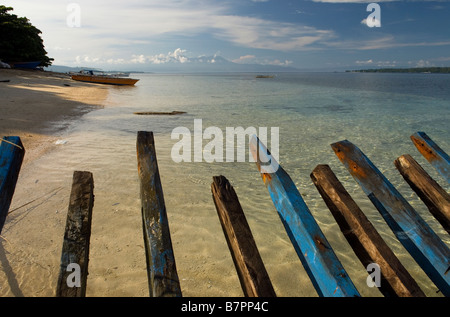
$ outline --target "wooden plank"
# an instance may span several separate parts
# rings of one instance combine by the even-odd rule
[[[264,144],[263,145],[255,135],[250,142],[250,148],[255,161],[272,200],[290,239],[295,249],[319,296],[331,297],[360,296],[358,292],[311,213],[289,175],[284,170],[275,160],[270,154]],[[269,163],[278,168],[265,168],[263,163]]]
[[[388,297],[394,296],[405,297],[421,297],[425,296],[421,289],[379,234],[346,190],[328,165],[318,165],[313,171],[310,176],[322,197],[329,208],[344,235],[365,268],[371,263],[375,263],[379,265],[381,274],[381,281],[379,289],[382,294]]]
[[[221,224],[223,230],[238,274],[245,297],[275,297],[276,295],[265,267],[261,258],[249,226],[235,190],[224,176],[214,176],[211,186],[212,195]]]
[[[148,279],[149,285],[149,293],[151,297],[181,297],[181,292],[172,245],[166,209],[157,161],[154,139],[152,132],[139,131],[137,135],[137,150],[138,170],[140,181],[140,190],[142,209],[142,215],[144,238],[146,254]]]
[[[411,139],[418,150],[437,171],[450,183],[450,159],[449,155],[445,152],[424,132],[416,132],[415,134],[411,135]]]
[[[450,195],[435,181],[428,174],[411,155],[404,155],[395,160],[395,165],[405,180],[423,201],[433,215],[448,233],[450,233]]]
[[[56,296],[61,297],[84,297],[86,293],[86,288],[88,271],[89,251],[91,230],[92,212],[94,201],[94,185],[92,172],[75,171],[73,175],[73,180],[68,211],[62,250],[60,270],[57,286]]]
[[[450,250],[428,225],[386,178],[364,154],[362,151],[349,141],[345,140],[331,145],[337,156],[346,167],[378,210],[399,240],[425,272],[441,291],[446,296],[450,296],[450,274],[448,274],[450,266]]]
[[[0,233],[2,231],[9,209],[16,185],[25,152],[25,150],[19,137],[15,136],[5,136],[0,143]]]

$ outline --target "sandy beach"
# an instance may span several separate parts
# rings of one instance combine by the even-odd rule
[[[0,69],[0,135],[5,136],[19,136],[26,150],[24,159],[9,214],[0,238],[0,296],[54,296],[55,274],[59,268],[59,264],[54,262],[58,257],[62,236],[59,232],[66,222],[59,216],[67,213],[67,196],[70,192],[70,185],[61,180],[60,186],[50,191],[44,181],[32,177],[38,174],[34,162],[45,154],[57,148],[58,137],[68,126],[85,113],[103,106],[104,102],[108,95],[108,87],[74,81],[66,74],[38,71],[31,71],[7,69]],[[29,212],[42,203],[43,199],[47,201],[52,197],[56,200],[49,203],[53,210],[48,215]],[[53,253],[49,264],[43,264],[50,258],[47,252]],[[57,221],[58,225],[52,226],[52,221]],[[54,234],[59,235],[58,239]]]
[[[6,69],[0,69],[0,93],[1,99],[0,132],[1,136],[12,135],[20,136],[27,153],[24,159],[24,164],[42,154],[54,143],[55,133],[64,129],[70,122],[88,111],[102,106],[108,92],[108,87],[73,81],[69,75],[60,73]]]
[[[134,140],[119,146],[113,136],[108,136],[108,144],[98,144],[91,130],[96,124],[86,125],[86,114],[96,116],[94,109],[114,110],[114,102],[109,103],[114,87],[72,81],[67,75],[54,73],[0,70],[0,80],[10,80],[0,84],[0,95],[2,99],[1,134],[21,136],[26,152],[7,219],[0,238],[0,297],[54,297],[60,268],[61,252],[71,188],[73,171],[82,170],[93,171],[95,197],[90,245],[88,285],[86,297],[145,297],[149,294],[141,224],[139,190],[136,169]],[[172,215],[174,246],[178,253],[179,273],[185,296],[241,296],[242,292],[214,210],[193,204],[195,210],[204,210],[208,212],[207,223],[213,221],[221,247],[206,245],[203,237],[199,239],[198,226],[208,226],[191,218],[189,205],[181,210],[182,216],[177,222],[177,215]],[[174,201],[184,201],[179,189],[167,180],[167,206],[173,211]],[[217,267],[216,274],[206,273],[212,267]],[[170,167],[161,155],[161,165]],[[208,206],[214,207],[208,194]],[[170,171],[163,169],[164,176],[170,175]],[[160,153],[170,151],[159,147]],[[68,144],[57,144],[61,139]],[[200,222],[205,222],[204,217],[198,217]],[[86,144],[86,138],[93,142]]]

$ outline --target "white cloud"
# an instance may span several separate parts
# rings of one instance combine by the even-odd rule
[[[186,50],[183,50],[179,48],[178,47],[173,53],[169,52],[167,56],[168,56],[170,60],[182,63],[188,62],[188,58],[185,56]]]
[[[377,64],[378,67],[396,67],[397,65],[397,61],[378,61]]]
[[[142,54],[138,55],[134,54],[127,58],[106,58],[89,56],[89,55],[76,56],[75,60],[76,66],[83,66],[90,63],[94,63],[101,66],[112,65],[125,65],[130,66],[138,64],[156,65],[173,64],[178,64],[176,63],[185,64],[189,63],[198,64],[214,64],[218,62],[218,55],[210,56],[188,57],[185,49],[178,48],[171,52],[145,56]],[[265,65],[288,66],[294,63],[289,60],[272,59],[264,58],[260,58],[254,55],[245,55],[231,61],[238,64],[254,64]]]
[[[293,51],[308,50],[312,44],[328,40],[334,36],[334,32],[329,30],[321,30],[311,27],[288,23],[270,21],[252,17],[234,16],[224,15],[215,17],[212,25],[213,29],[213,34],[220,39],[226,40],[244,47],[285,51]]]
[[[176,48],[173,52],[169,52],[166,54],[162,54],[164,53],[149,56],[139,55],[140,56],[133,55],[131,60],[128,61],[128,63],[134,63],[132,64],[141,63],[159,64],[174,63],[185,63],[189,62],[189,58],[184,54],[188,51],[180,48]]]
[[[372,18],[372,21],[368,23],[367,19],[363,19],[361,22],[361,24],[363,24],[369,27],[380,27],[381,25],[381,21],[375,18]]]
[[[356,61],[355,63],[358,65],[368,65],[373,64],[373,61],[374,60],[370,59],[366,61]]]
[[[144,54],[138,55],[134,54],[129,58],[111,58],[93,57],[88,55],[76,56],[75,61],[78,65],[85,63],[110,64],[118,65],[119,64],[153,64],[158,65],[170,63],[182,63],[180,64],[188,63],[193,60],[186,55],[187,50],[178,48],[173,51],[167,53],[163,53],[152,55],[145,56]],[[208,63],[215,63],[215,55],[213,58],[195,59],[196,61]]]
[[[283,66],[287,66],[292,64],[294,62],[287,60],[281,61],[278,59],[274,59],[276,60],[267,60],[263,63],[261,64],[266,65],[270,65]]]
[[[254,55],[245,55],[233,60],[232,61],[232,62],[240,64],[255,64],[266,65],[287,66],[293,64],[293,62],[288,60],[284,60],[284,61],[277,59],[275,59],[259,58]]]
[[[371,3],[376,1],[370,0],[311,0],[314,2],[333,3]],[[397,1],[399,0],[379,0],[375,2],[388,2]]]
[[[420,60],[416,63],[416,67],[427,67],[434,66],[429,62],[431,61],[423,60],[424,59]]]
[[[370,60],[364,60],[360,61],[360,60],[355,61],[355,64],[361,66],[368,66],[387,67],[393,67],[397,66],[398,62],[396,61],[375,61],[372,59],[368,59]]]
[[[147,60],[145,56],[141,54],[142,55],[132,55],[132,59],[130,61],[131,63],[136,64],[142,64],[146,63]]]
[[[55,64],[65,64],[72,65],[77,62],[101,63],[99,62],[140,64],[147,63],[162,64],[170,62],[187,63],[190,59],[187,55],[187,51],[180,49],[160,54],[159,52],[171,49],[158,46],[169,42],[190,49],[185,43],[176,41],[181,38],[186,40],[207,34],[209,38],[219,39],[238,47],[288,52],[296,52],[326,48],[344,50],[370,50],[421,46],[425,47],[450,45],[450,41],[420,42],[402,42],[392,36],[386,36],[375,39],[365,39],[361,41],[346,39],[339,39],[333,30],[321,29],[299,24],[265,19],[253,16],[234,15],[229,1],[193,0],[174,0],[166,1],[118,0],[76,0],[81,9],[81,28],[71,28],[66,25],[67,5],[72,1],[41,0],[3,0],[5,5],[14,7],[14,14],[28,17],[34,25],[41,30],[49,56],[55,58]],[[239,63],[290,63],[281,59],[264,60],[248,55],[234,60]],[[317,2],[340,3],[356,3],[387,2],[392,0],[309,0]]]
[[[255,61],[256,56],[254,55],[247,55],[243,56],[240,56],[239,58],[232,60],[232,62],[241,64],[245,63],[249,63],[250,62]]]
[[[139,55],[144,54],[147,59],[153,44],[157,45],[169,35],[172,40],[181,37],[185,39],[206,34],[214,38],[225,41],[241,47],[285,51],[298,51],[311,49],[315,45],[334,37],[333,31],[323,30],[291,23],[273,21],[256,17],[233,15],[233,10],[228,2],[197,0],[148,1],[132,0],[123,1],[117,0],[79,0],[81,27],[68,27],[66,19],[68,15],[67,2],[44,0],[38,2],[34,0],[5,0],[5,5],[14,7],[14,13],[20,16],[26,16],[43,32],[42,36],[50,56],[55,58],[55,64],[72,62],[76,56],[96,56],[103,60],[114,60],[135,54]],[[164,63],[168,56],[153,56],[154,62]],[[180,51],[180,55],[170,56],[180,62],[187,62]],[[60,48],[71,47],[70,55]]]
[[[430,2],[434,2],[439,1],[441,0],[312,0],[313,2],[332,3],[371,3],[376,2],[374,3],[389,2],[417,2],[421,1],[426,2],[426,1]]]
[[[372,50],[387,49],[409,47],[422,47],[445,46],[450,46],[450,41],[421,42],[402,42],[398,40],[392,35],[387,35],[374,39],[370,39],[363,41],[355,41],[351,40],[345,41],[337,41],[325,43],[328,47],[337,49],[346,50]]]

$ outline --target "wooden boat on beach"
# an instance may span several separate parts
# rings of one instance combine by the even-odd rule
[[[82,72],[78,73],[72,73],[71,76],[73,80],[85,82],[104,84],[117,85],[136,85],[134,84],[140,80],[138,79],[120,77],[116,75],[98,75],[91,72],[85,73],[87,72]]]
[[[30,62],[14,62],[10,63],[10,65],[12,68],[19,69],[36,69],[41,63],[41,61],[32,61]]]

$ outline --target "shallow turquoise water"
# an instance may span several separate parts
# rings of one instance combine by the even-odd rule
[[[94,173],[96,197],[94,218],[121,217],[106,231],[93,219],[93,234],[108,236],[112,239],[126,239],[132,231],[134,239],[140,239],[140,206],[136,159],[136,132],[141,131],[154,131],[159,166],[182,290],[186,296],[242,296],[240,285],[222,232],[211,196],[210,185],[214,175],[225,175],[235,188],[278,296],[317,296],[291,245],[254,163],[250,162],[173,162],[171,149],[178,141],[171,138],[172,129],[182,126],[194,132],[194,119],[202,119],[203,128],[216,127],[225,132],[227,127],[279,128],[279,163],[289,173],[327,238],[362,295],[379,296],[379,292],[366,286],[367,273],[353,253],[310,179],[310,172],[319,164],[329,164],[344,185],[426,293],[430,296],[436,296],[436,288],[402,247],[368,199],[335,156],[329,144],[346,139],[357,145],[401,192],[440,236],[449,244],[450,238],[404,181],[392,162],[402,154],[410,153],[448,191],[449,186],[420,155],[410,140],[410,134],[423,130],[446,151],[450,152],[449,134],[450,104],[450,75],[416,74],[308,73],[296,74],[279,74],[273,79],[256,79],[254,74],[132,74],[141,81],[134,87],[112,87],[104,108],[88,113],[61,136],[68,142],[52,154],[52,163],[47,172],[50,180],[54,174],[55,180],[63,172],[70,175],[72,170],[88,170]],[[94,256],[90,272],[92,292],[97,295],[105,285],[100,282],[103,272],[96,265]],[[187,114],[172,116],[134,115],[140,111],[183,111]],[[145,278],[145,265],[141,265],[139,276]],[[116,277],[127,280],[127,270]],[[107,214],[110,209],[119,210],[119,214]],[[93,241],[93,250],[101,250]],[[120,285],[126,292],[127,282]],[[203,140],[204,147],[210,140]]]

